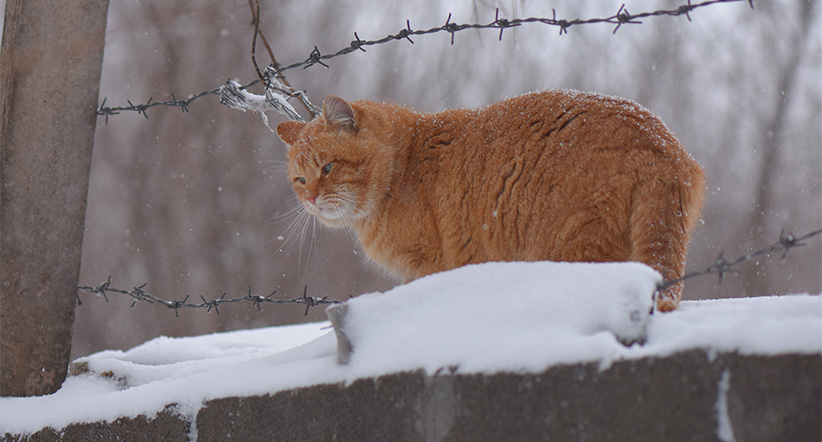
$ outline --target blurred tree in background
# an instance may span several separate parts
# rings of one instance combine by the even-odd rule
[[[612,25],[573,27],[564,36],[554,27],[531,25],[506,30],[501,42],[496,31],[468,31],[457,34],[452,47],[448,33],[415,38],[414,43],[394,42],[328,61],[329,67],[287,71],[289,81],[319,105],[325,95],[398,102],[425,111],[481,106],[530,91],[551,88],[573,88],[633,98],[661,117],[707,172],[707,204],[690,248],[689,269],[701,269],[712,263],[721,250],[733,257],[776,241],[782,227],[801,234],[822,226],[822,8],[819,1],[778,1],[716,5],[691,12],[691,18],[647,18],[642,25],[624,25],[612,36]],[[193,103],[188,114],[173,108],[150,109],[147,120],[133,112],[116,116],[97,129],[80,283],[94,285],[111,275],[116,286],[127,288],[147,283],[146,290],[165,298],[243,296],[251,285],[257,293],[296,297],[307,284],[310,294],[338,299],[392,287],[396,283],[367,264],[348,233],[325,231],[310,223],[287,235],[297,203],[286,178],[284,145],[255,115],[229,110],[214,96]],[[112,105],[168,99],[215,88],[231,77],[245,84],[256,77],[251,61],[252,16],[247,0],[175,2],[146,0],[110,4],[101,94]],[[613,15],[622,2],[559,0],[538,5],[517,0],[447,2],[262,0],[261,26],[280,63],[303,61],[315,44],[322,53],[333,53],[355,38],[374,39],[398,32],[409,20],[415,29],[441,26],[450,11],[453,22],[492,22],[497,6],[504,17],[557,16],[571,19]],[[264,306],[261,313],[246,303],[224,307],[219,315],[199,310],[174,313],[159,306],[128,307],[130,300],[113,298],[111,303],[89,300],[76,310],[73,358],[106,348],[127,348],[159,335],[177,336],[323,319],[322,309],[313,309],[306,318],[300,306]],[[685,288],[688,299],[822,291],[819,266],[822,250],[817,241],[780,262],[779,256],[744,265],[742,276],[726,278],[720,287],[712,277],[690,281]],[[676,7],[682,2],[627,1],[630,12]],[[257,58],[262,66],[269,62],[258,41]]]

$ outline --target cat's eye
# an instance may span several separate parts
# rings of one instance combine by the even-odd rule
[[[297,177],[296,179],[295,177],[295,182],[299,182],[300,184],[305,185],[306,183],[306,179],[303,177]]]
[[[334,164],[334,162],[331,162],[327,164],[321,170],[323,175],[327,175],[332,171]]]

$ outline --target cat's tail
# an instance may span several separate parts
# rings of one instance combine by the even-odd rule
[[[644,263],[659,271],[665,280],[674,280],[684,275],[686,257],[690,234],[697,222],[704,197],[704,177],[701,168],[688,157],[688,161],[680,161],[676,173],[660,177],[655,182],[638,182],[633,197],[633,204],[630,221],[630,233],[632,245],[631,260]],[[682,297],[684,283],[680,282],[657,294],[656,309],[663,312],[676,309]]]

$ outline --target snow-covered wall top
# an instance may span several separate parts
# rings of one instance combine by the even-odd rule
[[[259,395],[316,384],[338,383],[403,371],[453,369],[463,373],[538,372],[559,364],[598,361],[603,370],[616,360],[665,356],[691,349],[705,349],[709,354],[723,352],[770,355],[794,353],[822,354],[822,296],[804,295],[685,302],[677,312],[650,315],[651,295],[660,275],[640,264],[491,263],[467,267],[427,277],[384,293],[366,295],[349,301],[343,327],[354,346],[346,364],[337,363],[337,339],[328,322],[242,331],[186,338],[158,338],[127,351],[105,351],[75,361],[75,372],[84,372],[69,378],[61,390],[50,396],[27,398],[0,398],[0,433],[32,433],[46,426],[61,428],[71,423],[114,420],[120,417],[151,416],[173,403],[179,412],[193,418],[206,401],[221,397]],[[645,341],[626,346],[622,341]]]

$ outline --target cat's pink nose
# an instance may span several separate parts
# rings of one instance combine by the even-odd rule
[[[305,199],[309,202],[314,205],[316,205],[316,196],[312,197]]]

